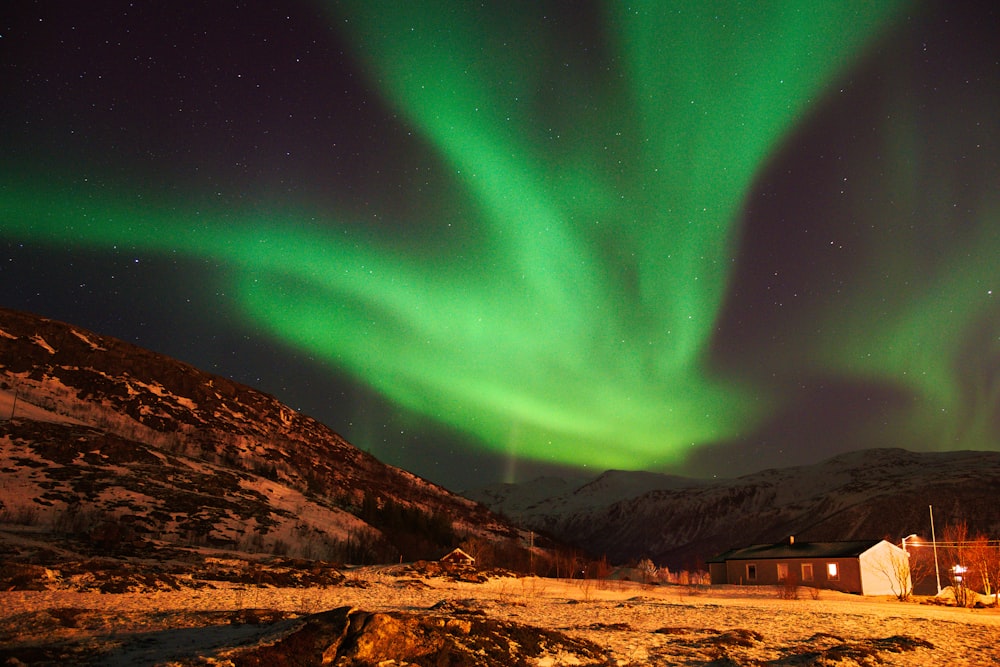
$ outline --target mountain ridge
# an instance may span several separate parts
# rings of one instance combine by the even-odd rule
[[[794,533],[802,539],[898,538],[911,533],[927,533],[929,504],[938,511],[939,530],[949,522],[965,521],[974,532],[1000,534],[1000,511],[991,500],[1000,488],[1000,452],[918,453],[899,448],[845,452],[818,464],[770,469],[730,479],[695,479],[644,471],[609,470],[592,477],[542,478],[521,484],[498,484],[459,495],[362,452],[326,426],[259,391],[136,346],[46,318],[0,308],[0,466],[5,483],[0,492],[0,523],[31,524],[85,536],[100,549],[119,543],[151,542],[335,560],[382,561],[440,556],[463,541],[470,550],[525,549],[529,530],[573,546],[589,556],[628,564],[645,557],[672,568],[697,569],[718,552],[754,543],[778,541]]]
[[[698,569],[706,560],[730,548],[779,541],[792,534],[806,540],[899,539],[914,532],[930,536],[929,505],[937,508],[938,532],[949,523],[965,522],[970,530],[991,536],[1000,534],[1000,509],[993,500],[1000,489],[1000,453],[991,451],[913,452],[898,447],[841,453],[817,464],[768,469],[730,479],[689,479],[644,472],[617,472],[617,486],[605,484],[608,472],[576,484],[550,485],[561,490],[547,498],[528,481],[524,495],[518,485],[492,485],[466,494],[528,528],[546,531],[560,540],[616,561],[632,561],[644,557],[673,568]],[[622,492],[631,476],[640,481],[628,491]]]
[[[496,541],[517,538],[517,530],[482,506],[404,470],[388,466],[355,447],[325,425],[280,403],[272,396],[123,341],[35,315],[0,309],[0,439],[0,464],[6,476],[0,506],[5,515],[36,516],[45,526],[79,520],[82,509],[100,516],[90,522],[116,522],[129,535],[176,543],[194,543],[289,553],[299,556],[418,557],[444,554],[465,534]]]

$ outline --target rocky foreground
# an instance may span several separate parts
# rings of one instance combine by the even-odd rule
[[[479,583],[397,567],[354,570],[334,585],[291,588],[218,582],[209,588],[111,594],[73,590],[8,591],[0,594],[0,665],[261,665],[420,666],[691,665],[979,665],[1000,663],[1000,613],[993,609],[960,609],[804,590],[798,600],[781,599],[769,589],[644,586],[631,582],[562,581],[534,578],[492,577]]]

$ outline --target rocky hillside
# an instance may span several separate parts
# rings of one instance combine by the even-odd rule
[[[965,521],[971,533],[1000,536],[1000,452],[915,453],[898,448],[850,452],[815,465],[768,470],[731,480],[694,480],[648,473],[612,471],[583,482],[546,479],[524,485],[495,485],[467,494],[506,515],[597,555],[606,555],[613,561],[625,562],[644,557],[674,568],[693,568],[728,548],[779,541],[792,534],[803,540],[899,539],[913,533],[930,538],[929,505],[933,505],[938,539],[947,525]]]
[[[108,552],[146,543],[215,547],[234,550],[356,562],[440,557],[465,537],[497,542],[517,535],[510,526],[481,506],[358,450],[324,425],[285,406],[271,396],[135,346],[65,324],[14,311],[0,310],[0,515],[0,524],[15,525],[41,536],[52,534],[83,536],[99,551]]]
[[[854,452],[816,465],[766,471],[731,480],[696,480],[644,472],[609,471],[593,479],[540,479],[524,485],[498,485],[459,496],[358,450],[325,426],[260,392],[126,343],[32,315],[0,309],[0,531],[18,527],[20,546],[0,536],[0,555],[23,562],[58,545],[50,538],[77,537],[96,555],[132,554],[157,544],[358,563],[436,558],[457,545],[515,545],[528,539],[484,505],[527,528],[549,534],[593,556],[627,564],[648,556],[660,565],[690,569],[728,548],[796,536],[804,540],[863,539],[929,533],[928,504],[934,504],[939,534],[948,523],[966,521],[971,532],[1000,535],[1000,510],[995,501],[1000,484],[1000,452],[913,453],[901,449]]]

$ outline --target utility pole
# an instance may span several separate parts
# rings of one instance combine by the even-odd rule
[[[10,418],[11,422],[14,418],[15,410],[18,397],[18,389],[19,388],[15,387],[14,392],[11,411]]]
[[[937,589],[939,595],[941,592],[941,586],[937,553],[935,533],[934,528],[933,509],[932,505],[929,505],[930,520],[931,524],[932,542],[935,566],[935,570]]]
[[[529,533],[529,574],[534,575],[533,557],[534,539],[534,534],[532,529]]]

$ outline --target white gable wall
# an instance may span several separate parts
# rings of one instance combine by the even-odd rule
[[[884,595],[897,596],[901,584],[898,582],[895,568],[906,561],[906,554],[901,548],[883,540],[861,554],[859,558],[861,574],[862,594],[875,596]],[[911,586],[908,573],[906,579],[906,585]]]

